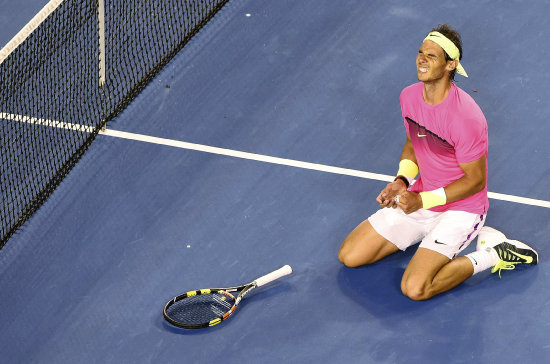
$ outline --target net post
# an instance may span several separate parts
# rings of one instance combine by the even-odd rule
[[[101,111],[102,115],[100,116],[101,122],[101,131],[104,132],[106,131],[106,86],[105,87],[106,79],[106,61],[105,28],[105,0],[98,0],[98,12],[99,58],[99,83],[101,98]]]
[[[100,76],[99,80],[100,86],[104,85],[106,81],[106,59],[105,48],[106,50],[105,43],[105,5],[104,0],[98,0],[98,14],[99,30],[98,28],[99,34],[99,61],[100,65],[99,66]]]

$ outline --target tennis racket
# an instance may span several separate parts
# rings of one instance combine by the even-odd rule
[[[231,317],[244,296],[253,290],[275,280],[292,273],[292,269],[288,264],[281,268],[263,276],[247,284],[235,287],[202,289],[187,292],[172,299],[165,305],[163,314],[165,319],[170,323],[175,326],[187,329],[199,329],[214,326]],[[237,297],[234,296],[238,293]]]

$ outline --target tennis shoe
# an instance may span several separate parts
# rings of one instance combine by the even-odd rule
[[[493,247],[507,240],[506,236],[501,232],[493,228],[487,226],[483,226],[480,231],[478,235],[477,244],[476,250],[480,250],[484,249],[488,247]]]
[[[478,249],[493,249],[497,252],[499,259],[490,272],[495,273],[498,271],[500,277],[502,270],[514,270],[517,264],[534,265],[538,264],[538,254],[533,248],[522,242],[515,240],[507,239],[505,235],[498,230],[488,227],[483,227],[480,232],[478,239]]]

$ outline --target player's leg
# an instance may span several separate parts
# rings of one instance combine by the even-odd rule
[[[455,258],[459,252],[466,248],[479,232],[485,220],[485,215],[479,215],[458,211],[448,211],[441,214],[430,233],[424,238],[420,246],[408,265],[402,278],[401,287],[403,294],[414,300],[425,300],[456,287],[472,275],[474,271],[471,261],[465,257]]]
[[[473,273],[473,267],[469,259],[465,257],[458,257],[452,260],[440,253],[426,248],[419,247],[406,269],[401,282],[401,289],[404,295],[414,300],[425,300],[451,289],[455,287],[470,277]]]
[[[383,208],[376,212],[356,227],[343,242],[340,248],[338,255],[339,260],[348,267],[356,267],[367,264],[371,264],[399,250],[404,250],[411,245],[417,243],[425,233],[422,221],[426,217],[422,214],[415,214],[405,215],[401,209]]]
[[[368,219],[357,226],[348,236],[341,245],[338,255],[340,262],[349,267],[356,267],[367,264],[373,263],[385,257],[398,251],[398,247],[387,240],[375,231]]]

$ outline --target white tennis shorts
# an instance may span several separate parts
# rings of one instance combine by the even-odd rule
[[[468,246],[477,235],[485,222],[486,214],[477,214],[461,211],[453,211],[437,212],[421,209],[408,215],[399,208],[381,208],[367,219],[376,232],[402,250],[421,241],[420,246],[440,253],[452,259]]]

